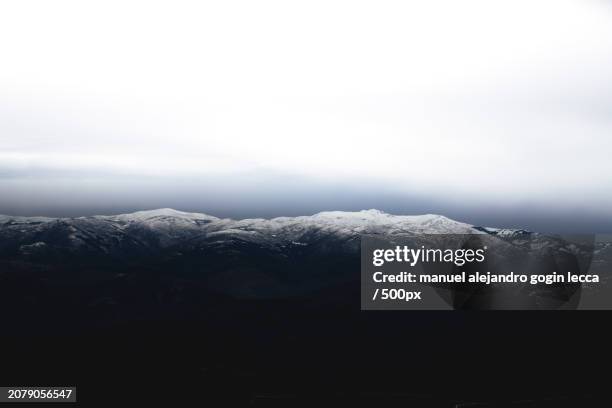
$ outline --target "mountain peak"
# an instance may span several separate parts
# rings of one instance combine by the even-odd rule
[[[149,217],[162,216],[178,216],[183,215],[188,213],[180,211],[170,208],[158,208],[160,209],[143,210],[123,215],[145,216]]]
[[[111,218],[123,220],[147,220],[155,218],[165,217],[189,219],[206,219],[211,220],[219,218],[201,213],[193,213],[180,211],[170,208],[158,208],[160,209],[145,210],[133,212],[134,213],[120,214],[115,216],[111,216]]]

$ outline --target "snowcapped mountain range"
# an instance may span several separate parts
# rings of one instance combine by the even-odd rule
[[[349,282],[358,282],[361,238],[363,234],[402,238],[424,234],[488,234],[472,226],[438,215],[398,216],[375,210],[353,212],[330,211],[308,216],[234,220],[164,208],[118,215],[61,218],[0,216],[0,268],[4,268],[6,275],[22,279],[25,286],[34,281],[54,282],[63,288],[73,284],[77,278],[92,285],[96,282],[124,288],[126,279],[132,282],[149,282],[157,275],[173,283],[160,284],[163,291],[178,287],[182,290],[209,290],[239,296],[280,296],[293,295]],[[118,290],[114,289],[108,296],[116,299]],[[33,273],[36,278],[24,278]]]
[[[482,233],[482,229],[438,215],[401,216],[388,214],[377,210],[365,210],[357,212],[344,212],[338,211],[322,212],[311,216],[281,217],[270,219],[245,219],[241,220],[223,219],[200,213],[189,213],[166,208],[118,215],[68,218],[24,217],[0,216],[0,251],[18,253],[24,255],[47,251],[51,248],[64,251],[83,250],[109,254],[118,253],[125,250],[144,252],[176,246],[194,247],[201,243],[212,245],[241,242],[271,247],[280,246],[304,246],[313,244],[326,237],[332,237],[349,244],[362,234],[379,234],[387,236],[419,234],[459,234]]]
[[[311,299],[317,302],[331,301],[346,305],[359,300],[362,236],[378,236],[388,242],[441,242],[449,235],[467,236],[477,234],[481,244],[506,257],[516,259],[524,248],[548,248],[574,254],[585,253],[584,259],[590,260],[590,248],[529,231],[478,227],[433,214],[410,216],[388,214],[377,210],[366,210],[355,212],[330,211],[308,216],[234,220],[198,213],[189,213],[166,208],[118,215],[63,218],[0,216],[0,301],[11,307],[18,304],[24,310],[38,313],[42,304],[62,311],[92,308],[121,319],[129,315],[136,316],[170,313],[180,317],[200,308],[216,307],[219,297],[237,299]],[[79,318],[90,319],[86,312]]]

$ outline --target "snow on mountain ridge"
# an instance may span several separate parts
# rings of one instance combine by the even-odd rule
[[[434,214],[414,215],[394,215],[375,209],[371,209],[352,212],[348,211],[325,211],[310,215],[292,217],[258,218],[233,219],[227,218],[220,218],[204,213],[185,212],[169,208],[160,208],[160,209],[136,211],[136,212],[111,215],[102,215],[71,217],[39,217],[0,215],[0,222],[16,221],[25,222],[39,222],[81,220],[86,219],[132,221],[144,221],[159,218],[181,218],[185,219],[251,223],[262,222],[283,222],[291,220],[297,221],[314,220],[330,223],[334,222],[355,224],[366,222],[375,222],[387,224],[393,221],[403,221],[417,223],[443,219],[453,222],[457,222],[443,216]]]
[[[355,232],[363,232],[371,228],[388,228],[392,230],[409,228],[416,228],[420,230],[454,230],[456,226],[463,230],[472,229],[471,225],[452,220],[444,216],[432,214],[418,215],[392,215],[379,210],[373,209],[352,212],[342,211],[324,211],[312,215],[292,217],[277,217],[269,219],[259,218],[249,218],[237,220],[228,218],[220,218],[202,213],[183,212],[169,208],[139,211],[131,213],[112,215],[102,215],[67,218],[0,216],[0,224],[12,223],[27,224],[56,222],[67,223],[84,223],[93,224],[97,221],[125,224],[141,224],[152,228],[183,227],[200,227],[205,226],[212,230],[234,229],[241,230],[255,229],[270,230],[287,228],[298,225],[307,226],[317,226],[324,229],[347,230]]]
[[[142,246],[155,246],[168,247],[193,239],[246,240],[252,242],[284,244],[329,236],[351,239],[363,234],[395,235],[400,234],[483,233],[470,225],[455,221],[443,216],[431,214],[419,215],[394,215],[373,209],[353,212],[337,211],[327,211],[308,216],[245,219],[237,220],[227,218],[223,219],[201,213],[189,213],[166,208],[123,214],[68,218],[37,218],[0,216],[0,237],[15,237],[25,244],[40,241],[46,241],[48,236],[65,237],[70,246],[90,245],[110,251],[114,246],[132,244]]]
[[[360,236],[371,234],[385,236],[412,236],[418,234],[484,234],[488,231],[435,214],[413,215],[393,215],[374,209],[351,212],[339,211],[326,211],[307,216],[241,219],[219,218],[205,214],[183,212],[167,208],[125,214],[67,218],[54,218],[0,217],[0,240],[9,245],[12,241],[24,247],[24,252],[54,248],[71,251],[81,249],[106,253],[121,253],[154,251],[166,248],[207,248],[211,245],[230,247],[234,245],[250,245],[275,251],[292,246],[321,245],[331,242],[341,243],[353,249],[358,245]],[[28,247],[36,242],[45,243],[47,247]]]
[[[40,222],[38,223],[46,222],[50,222],[55,220],[58,218],[47,217],[35,216],[31,217],[23,216],[19,216],[1,215],[0,213],[0,224],[9,222],[18,223],[25,223]]]
[[[159,218],[176,218],[194,220],[218,220],[218,218],[207,214],[199,213],[184,212],[168,208],[161,208],[161,209],[137,211],[137,212],[116,215],[104,216],[95,216],[96,218],[111,219],[115,219],[123,221],[144,221]]]

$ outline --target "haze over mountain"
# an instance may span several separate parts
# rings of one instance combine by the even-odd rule
[[[325,210],[375,208],[394,213],[439,213],[474,224],[545,231],[607,232],[612,230],[610,85],[612,69],[612,13],[603,1],[518,1],[501,3],[478,0],[466,3],[444,0],[431,3],[385,1],[375,4],[339,0],[309,2],[308,6],[271,1],[206,3],[185,1],[171,8],[159,2],[110,1],[103,8],[83,2],[11,2],[0,12],[0,38],[6,38],[0,74],[0,214],[66,216],[127,212],[145,208],[172,207],[236,218],[310,214]]]

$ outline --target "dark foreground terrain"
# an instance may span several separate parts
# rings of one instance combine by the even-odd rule
[[[472,227],[433,215],[399,220],[374,212],[324,215],[323,219],[241,222],[205,219],[204,215],[160,213],[97,219],[34,220],[5,218],[0,228],[0,321],[2,325],[0,379],[1,385],[77,385],[79,402],[88,405],[115,406],[145,406],[159,402],[167,406],[311,406],[492,407],[610,407],[608,372],[612,362],[610,316],[607,312],[464,312],[360,311],[358,234],[371,231],[420,232],[469,232]]]
[[[433,312],[429,313],[359,312],[345,308],[314,310],[302,305],[279,302],[252,302],[212,310],[220,319],[186,320],[181,322],[153,321],[133,321],[109,328],[51,335],[14,333],[3,335],[2,383],[9,385],[77,385],[79,402],[112,406],[121,401],[139,404],[161,401],[174,406],[212,405],[274,406],[351,405],[369,400],[375,406],[455,407],[459,402],[483,404],[464,406],[567,407],[609,406],[601,401],[607,399],[610,333],[604,322],[610,317],[602,313],[566,312],[560,314],[552,312]],[[57,325],[65,328],[62,316],[56,316]]]

